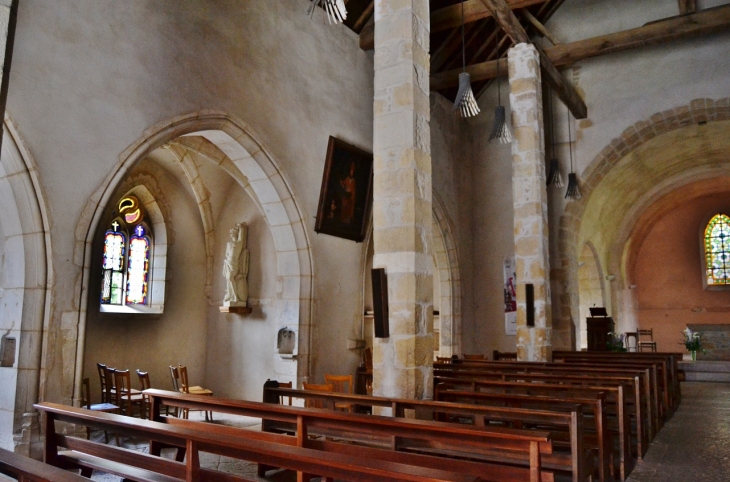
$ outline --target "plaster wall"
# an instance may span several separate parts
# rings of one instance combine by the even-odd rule
[[[13,213],[4,214],[0,219],[0,336],[4,335],[13,336],[18,339],[20,323],[20,316],[22,312],[22,289],[13,289],[11,284],[12,276],[23,271],[9,272],[10,264],[17,254],[6,250],[6,236],[3,224]],[[17,365],[13,367],[0,367],[0,416],[0,449],[13,450],[12,432],[13,426],[17,373]],[[7,181],[3,179],[5,185],[0,185],[0,192],[4,205],[9,206],[10,201],[15,204],[13,199],[7,197],[6,188],[8,188]]]
[[[265,219],[254,202],[237,183],[220,192],[220,203],[216,202],[213,207],[216,218],[216,243],[214,261],[213,295],[205,317],[207,328],[207,351],[205,377],[205,387],[213,390],[216,395],[228,398],[255,400],[260,399],[264,382],[272,376],[278,327],[275,318],[275,308],[274,299],[277,295],[276,256],[272,234]],[[229,231],[238,221],[248,224],[248,246],[250,257],[248,280],[249,290],[249,304],[254,311],[246,316],[219,312],[225,290],[225,280],[222,274]]]
[[[651,329],[659,351],[684,351],[680,343],[683,339],[682,332],[688,324],[727,324],[730,311],[730,289],[703,289],[704,264],[702,257],[702,235],[706,223],[713,214],[730,212],[729,192],[720,192],[686,201],[657,220],[638,248],[635,269],[635,289],[638,306],[637,314],[640,328]]]
[[[130,369],[133,386],[138,385],[135,369],[149,372],[152,386],[164,389],[173,389],[168,366],[182,364],[188,366],[191,383],[201,384],[205,371],[207,339],[207,301],[205,295],[205,254],[202,224],[198,208],[180,167],[155,156],[150,156],[135,166],[121,186],[108,209],[110,213],[101,224],[97,234],[91,269],[89,305],[87,320],[84,376],[90,377],[92,398],[95,403],[101,399],[96,364],[100,362],[118,369]],[[167,229],[167,280],[165,309],[162,315],[99,313],[99,300],[101,279],[101,262],[103,235],[119,197],[137,182],[144,182],[161,207]]]
[[[305,14],[309,1],[297,0],[284,2],[182,1],[172,12],[167,5],[156,1],[116,2],[111,0],[54,2],[27,0],[20,5],[7,109],[38,161],[40,183],[48,202],[52,231],[54,277],[65,281],[53,286],[50,340],[58,340],[47,348],[44,399],[71,403],[80,293],[81,253],[74,253],[73,227],[88,228],[80,215],[89,198],[116,167],[121,152],[142,137],[145,129],[168,119],[207,108],[227,112],[242,120],[282,169],[306,224],[315,268],[313,318],[315,324],[311,378],[320,379],[325,371],[353,372],[360,358],[345,351],[348,334],[360,326],[361,288],[360,270],[363,247],[350,241],[312,233],[328,137],[332,135],[368,150],[372,144],[373,54],[359,50],[357,35],[342,26],[332,27],[309,19]],[[193,358],[203,364],[202,342],[196,340]],[[175,274],[167,290],[174,292]],[[97,357],[86,354],[87,364]]]

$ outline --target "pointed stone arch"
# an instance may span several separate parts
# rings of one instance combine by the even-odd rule
[[[441,357],[449,357],[455,354],[459,356],[462,352],[461,286],[460,279],[460,270],[453,226],[447,214],[443,203],[435,192],[432,199],[433,213],[433,225],[432,230],[433,236],[434,256],[437,263],[441,297],[440,302],[440,344],[439,349]]]
[[[5,380],[0,385],[14,388],[14,394],[3,399],[12,401],[13,407],[0,407],[12,416],[8,428],[0,421],[0,433],[6,434],[7,439],[0,440],[0,446],[27,455],[31,455],[31,444],[37,441],[38,421],[32,405],[38,401],[42,382],[42,355],[43,341],[49,322],[51,301],[49,288],[52,284],[50,229],[47,210],[35,162],[11,120],[6,116],[3,131],[2,154],[0,158],[0,196],[3,214],[2,218],[3,234],[6,240],[6,251],[11,250],[13,266],[4,271],[10,275],[10,289],[4,289],[0,297],[0,318],[5,323],[10,323],[9,335],[16,337],[17,357],[15,365],[12,369],[15,381]]]
[[[553,299],[558,301],[553,306],[559,309],[553,316],[554,324],[553,331],[554,345],[564,348],[575,346],[575,329],[580,310],[577,273],[581,229],[592,195],[614,168],[622,161],[645,147],[661,141],[660,137],[668,135],[681,129],[698,132],[698,126],[709,125],[730,120],[730,98],[716,99],[695,99],[688,104],[656,114],[627,128],[620,136],[608,143],[581,174],[582,199],[569,201],[559,223],[558,244],[560,260],[552,270],[553,278],[559,280]],[[641,200],[625,217],[621,231],[630,232],[632,227],[626,223],[636,219],[639,211],[645,209],[650,200],[677,187],[677,182],[683,183],[713,175],[708,169],[716,166],[684,166],[676,165],[667,168],[667,174],[663,179],[655,181],[655,186],[650,192],[638,193]],[[625,271],[621,265],[625,261],[624,247],[617,244],[612,247],[612,261],[606,267],[610,276],[616,268],[623,278]],[[618,299],[618,294],[629,286],[613,286],[605,294],[617,308],[625,303]],[[616,278],[617,283],[627,284],[624,279]]]
[[[593,245],[590,241],[584,244],[579,258],[578,265],[578,291],[580,303],[579,320],[579,331],[578,336],[579,348],[587,348],[587,331],[586,318],[590,316],[589,308],[596,306],[602,307],[605,306],[605,296],[602,271],[599,258]]]
[[[299,382],[309,376],[311,345],[312,279],[313,268],[309,242],[303,218],[290,187],[277,163],[267,150],[251,133],[251,129],[239,119],[220,111],[200,111],[162,122],[148,129],[138,141],[120,154],[118,164],[92,196],[82,214],[76,228],[76,245],[74,262],[82,271],[81,289],[84,294],[88,291],[91,244],[103,212],[116,188],[134,165],[158,147],[182,136],[196,136],[204,138],[214,146],[203,153],[231,175],[246,191],[262,211],[271,231],[277,255],[277,276],[283,288],[276,300],[276,323],[282,327],[287,326],[297,333],[296,356],[290,359],[277,359],[274,364],[276,372],[272,376]],[[83,370],[83,336],[86,320],[85,307],[78,311],[78,346],[74,370],[73,398],[78,400]],[[86,307],[84,298],[79,306]]]

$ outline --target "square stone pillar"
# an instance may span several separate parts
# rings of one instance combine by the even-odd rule
[[[549,286],[549,249],[548,216],[543,125],[541,75],[538,52],[532,44],[519,43],[508,51],[511,113],[514,138],[512,144],[513,174],[514,234],[517,288],[517,358],[522,361],[552,361],[551,333],[552,325]],[[534,291],[534,327],[527,327],[526,284],[532,284]]]
[[[373,232],[374,254],[373,267],[386,269],[388,287],[390,337],[375,340],[373,357],[374,373],[373,391],[375,395],[414,399],[431,398],[432,388],[433,333],[432,234],[432,192],[430,142],[429,66],[429,0],[379,0],[375,4],[374,171]]]

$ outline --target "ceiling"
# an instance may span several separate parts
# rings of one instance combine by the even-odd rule
[[[461,0],[430,0],[431,20],[430,52],[431,56],[431,75],[462,67]],[[512,41],[497,24],[494,18],[486,12],[486,7],[478,0],[464,0],[464,15],[465,61],[467,66],[504,57],[512,45]],[[544,25],[565,0],[507,0],[510,6],[529,36],[541,35],[530,16]],[[361,36],[361,47],[367,49],[372,48],[369,40],[372,35],[374,0],[347,0],[348,17],[344,24]],[[493,79],[472,82],[473,93],[478,97],[483,93]],[[450,87],[438,91],[452,101],[456,94],[457,87]]]

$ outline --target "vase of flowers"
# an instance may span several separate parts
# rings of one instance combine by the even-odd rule
[[[607,341],[607,350],[613,352],[628,352],[624,345],[624,334],[620,334],[613,332],[608,332]]]
[[[692,360],[695,361],[697,352],[702,349],[701,342],[700,333],[694,332],[688,327],[684,331],[684,345],[687,350],[691,353]]]

